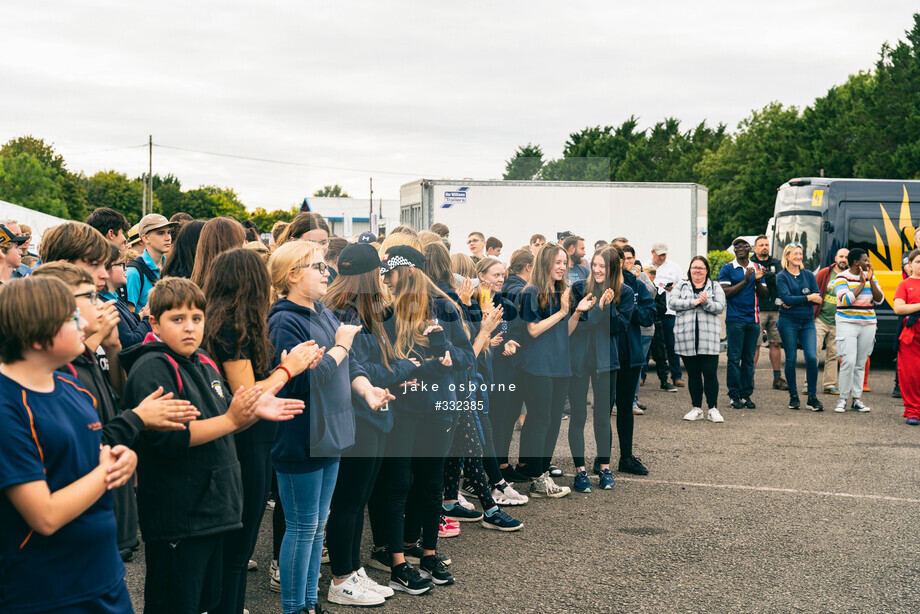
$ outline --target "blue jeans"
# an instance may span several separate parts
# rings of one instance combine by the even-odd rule
[[[307,473],[289,474],[277,471],[278,494],[281,498],[285,514],[286,531],[282,543],[279,558],[279,570],[281,578],[283,613],[288,614],[297,614],[305,608],[312,608],[318,601],[318,581],[322,552],[324,531],[336,482],[339,464],[337,460],[324,468]]]
[[[782,312],[776,324],[782,341],[782,345],[785,356],[785,373],[790,397],[795,397],[799,394],[796,379],[796,372],[797,346],[801,345],[804,353],[806,368],[807,393],[809,397],[816,396],[818,371],[816,344],[816,327],[813,319],[801,320],[783,317]]]
[[[754,359],[760,332],[760,324],[751,320],[750,322],[726,322],[727,354],[727,370],[726,379],[729,397],[734,398],[750,397],[753,392]]]
[[[648,363],[648,356],[651,344],[654,337],[652,336],[646,336],[644,335],[641,337],[642,341],[642,356],[644,357],[645,361],[641,369],[641,377],[637,381],[633,404],[635,405],[638,401],[638,394],[641,381],[647,371]]]

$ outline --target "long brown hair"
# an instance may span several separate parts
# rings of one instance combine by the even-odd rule
[[[614,247],[608,245],[602,247],[595,252],[591,259],[590,264],[592,268],[589,273],[585,288],[585,293],[594,295],[592,296],[599,300],[604,291],[608,288],[614,291],[614,302],[618,305],[620,304],[621,290],[623,281],[622,268],[622,264],[620,256],[621,252],[617,251]],[[594,278],[593,271],[593,267],[594,259],[599,256],[602,258],[605,264],[606,276],[603,284],[597,284]]]
[[[215,348],[221,329],[228,327],[232,329],[235,346],[230,360],[240,360],[243,348],[252,347],[252,353],[249,357],[256,379],[268,371],[275,351],[268,337],[267,323],[271,288],[267,266],[259,255],[252,250],[235,248],[218,255],[214,260],[212,269],[205,282],[204,292],[207,300],[205,312],[204,343],[206,350],[212,357],[216,357]]]
[[[452,272],[467,278],[474,278],[476,274],[475,269],[475,264],[469,255],[462,253],[455,253],[451,255],[451,268]]]
[[[512,274],[520,276],[528,265],[533,265],[535,258],[533,253],[528,248],[522,248],[513,252],[509,265],[508,270]]]
[[[389,370],[389,361],[395,356],[394,351],[383,326],[383,315],[389,305],[378,268],[373,270],[359,275],[339,275],[329,287],[322,301],[326,307],[335,311],[354,310],[363,326],[369,330],[381,347],[382,363]]]
[[[442,242],[439,241],[435,243],[430,243],[424,247],[425,262],[422,269],[435,284],[446,284],[455,289],[457,286],[451,270],[451,258],[449,252]]]
[[[245,237],[245,228],[235,220],[224,217],[217,217],[206,222],[201,231],[196,251],[194,264],[190,280],[201,288],[205,286],[207,277],[212,269],[212,263],[219,254],[234,248],[242,247]]]
[[[283,245],[285,243],[292,240],[296,240],[304,234],[312,230],[319,229],[324,230],[328,236],[332,236],[329,227],[323,216],[318,213],[312,212],[304,212],[297,215],[294,219],[284,230],[276,242],[277,246]]]
[[[433,299],[443,298],[456,308],[458,319],[466,330],[461,311],[449,297],[435,285],[423,271],[411,266],[401,266],[394,269],[399,273],[394,293],[394,314],[397,336],[394,352],[399,359],[408,358],[417,346],[428,347],[428,338],[422,333],[432,322],[431,308]]]
[[[540,248],[535,257],[534,267],[529,285],[537,288],[539,306],[544,309],[551,304],[554,295],[563,293],[567,285],[565,279],[559,280],[553,280],[552,275],[556,257],[559,252],[566,253],[560,245],[553,243],[546,243]]]

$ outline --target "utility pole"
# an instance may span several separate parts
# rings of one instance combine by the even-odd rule
[[[152,170],[152,135],[149,135],[148,145],[149,165],[148,172],[149,192],[149,196],[148,200],[149,204],[149,212],[153,214],[153,193]]]
[[[143,216],[146,215],[147,199],[147,183],[146,174],[142,174],[142,183],[143,187],[142,196],[142,213],[141,217],[145,217]]]
[[[371,227],[373,218],[373,180],[371,176],[370,181],[369,209],[369,215],[368,219],[369,227],[369,231],[376,234],[376,229]]]

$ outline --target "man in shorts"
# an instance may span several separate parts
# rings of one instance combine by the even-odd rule
[[[755,240],[752,254],[750,260],[761,266],[764,271],[764,281],[767,287],[768,296],[765,300],[759,301],[760,314],[761,336],[768,342],[770,360],[773,372],[773,389],[787,390],[787,384],[782,375],[783,362],[780,336],[776,325],[778,320],[779,312],[778,297],[776,285],[776,275],[783,270],[780,261],[770,255],[770,243],[768,237],[760,235]],[[760,347],[759,342],[754,361],[755,369],[759,359]]]

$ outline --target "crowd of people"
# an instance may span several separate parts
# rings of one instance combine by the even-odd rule
[[[805,353],[807,408],[819,412],[817,350],[827,343],[823,392],[841,396],[834,411],[870,411],[861,399],[864,368],[875,341],[875,310],[884,299],[865,250],[842,250],[816,275],[802,267],[803,246],[792,243],[774,260],[766,237],[733,242],[734,259],[715,273],[704,255],[692,258],[686,270],[668,258],[667,243],[654,243],[646,268],[625,236],[596,243],[589,259],[583,238],[562,232],[555,243],[538,234],[503,261],[501,240],[474,231],[453,254],[448,228],[441,223],[421,232],[401,225],[383,236],[333,237],[324,218],[308,211],[271,229],[272,241],[262,242],[257,228],[226,218],[148,215],[134,226],[112,209],[96,209],[84,223],[68,222],[45,231],[36,255],[29,255],[30,229],[7,219],[0,227],[0,433],[0,611],[132,612],[123,566],[144,539],[146,612],[242,614],[258,531],[268,504],[273,526],[272,589],[280,592],[284,614],[319,613],[320,563],[331,564],[325,599],[332,604],[377,607],[399,591],[413,596],[456,583],[438,539],[454,537],[470,522],[504,533],[524,530],[512,509],[536,499],[615,488],[614,471],[645,476],[649,471],[632,449],[636,417],[647,410],[638,397],[652,361],[664,392],[687,386],[691,404],[683,419],[720,422],[718,368],[724,318],[727,344],[726,381],[730,407],[753,409],[753,376],[761,339],[768,343],[775,388],[789,390],[789,409],[800,409],[796,371],[797,346]],[[920,314],[920,249],[905,256],[905,277],[892,304],[901,321],[898,375],[908,424],[920,425],[920,340],[913,337]],[[575,472],[570,485],[553,458],[564,418]],[[589,472],[585,430],[590,405],[596,454]],[[365,515],[369,518],[373,549],[360,552]],[[365,563],[390,575],[380,584],[365,571]],[[517,463],[511,458],[514,431],[521,431]]]

